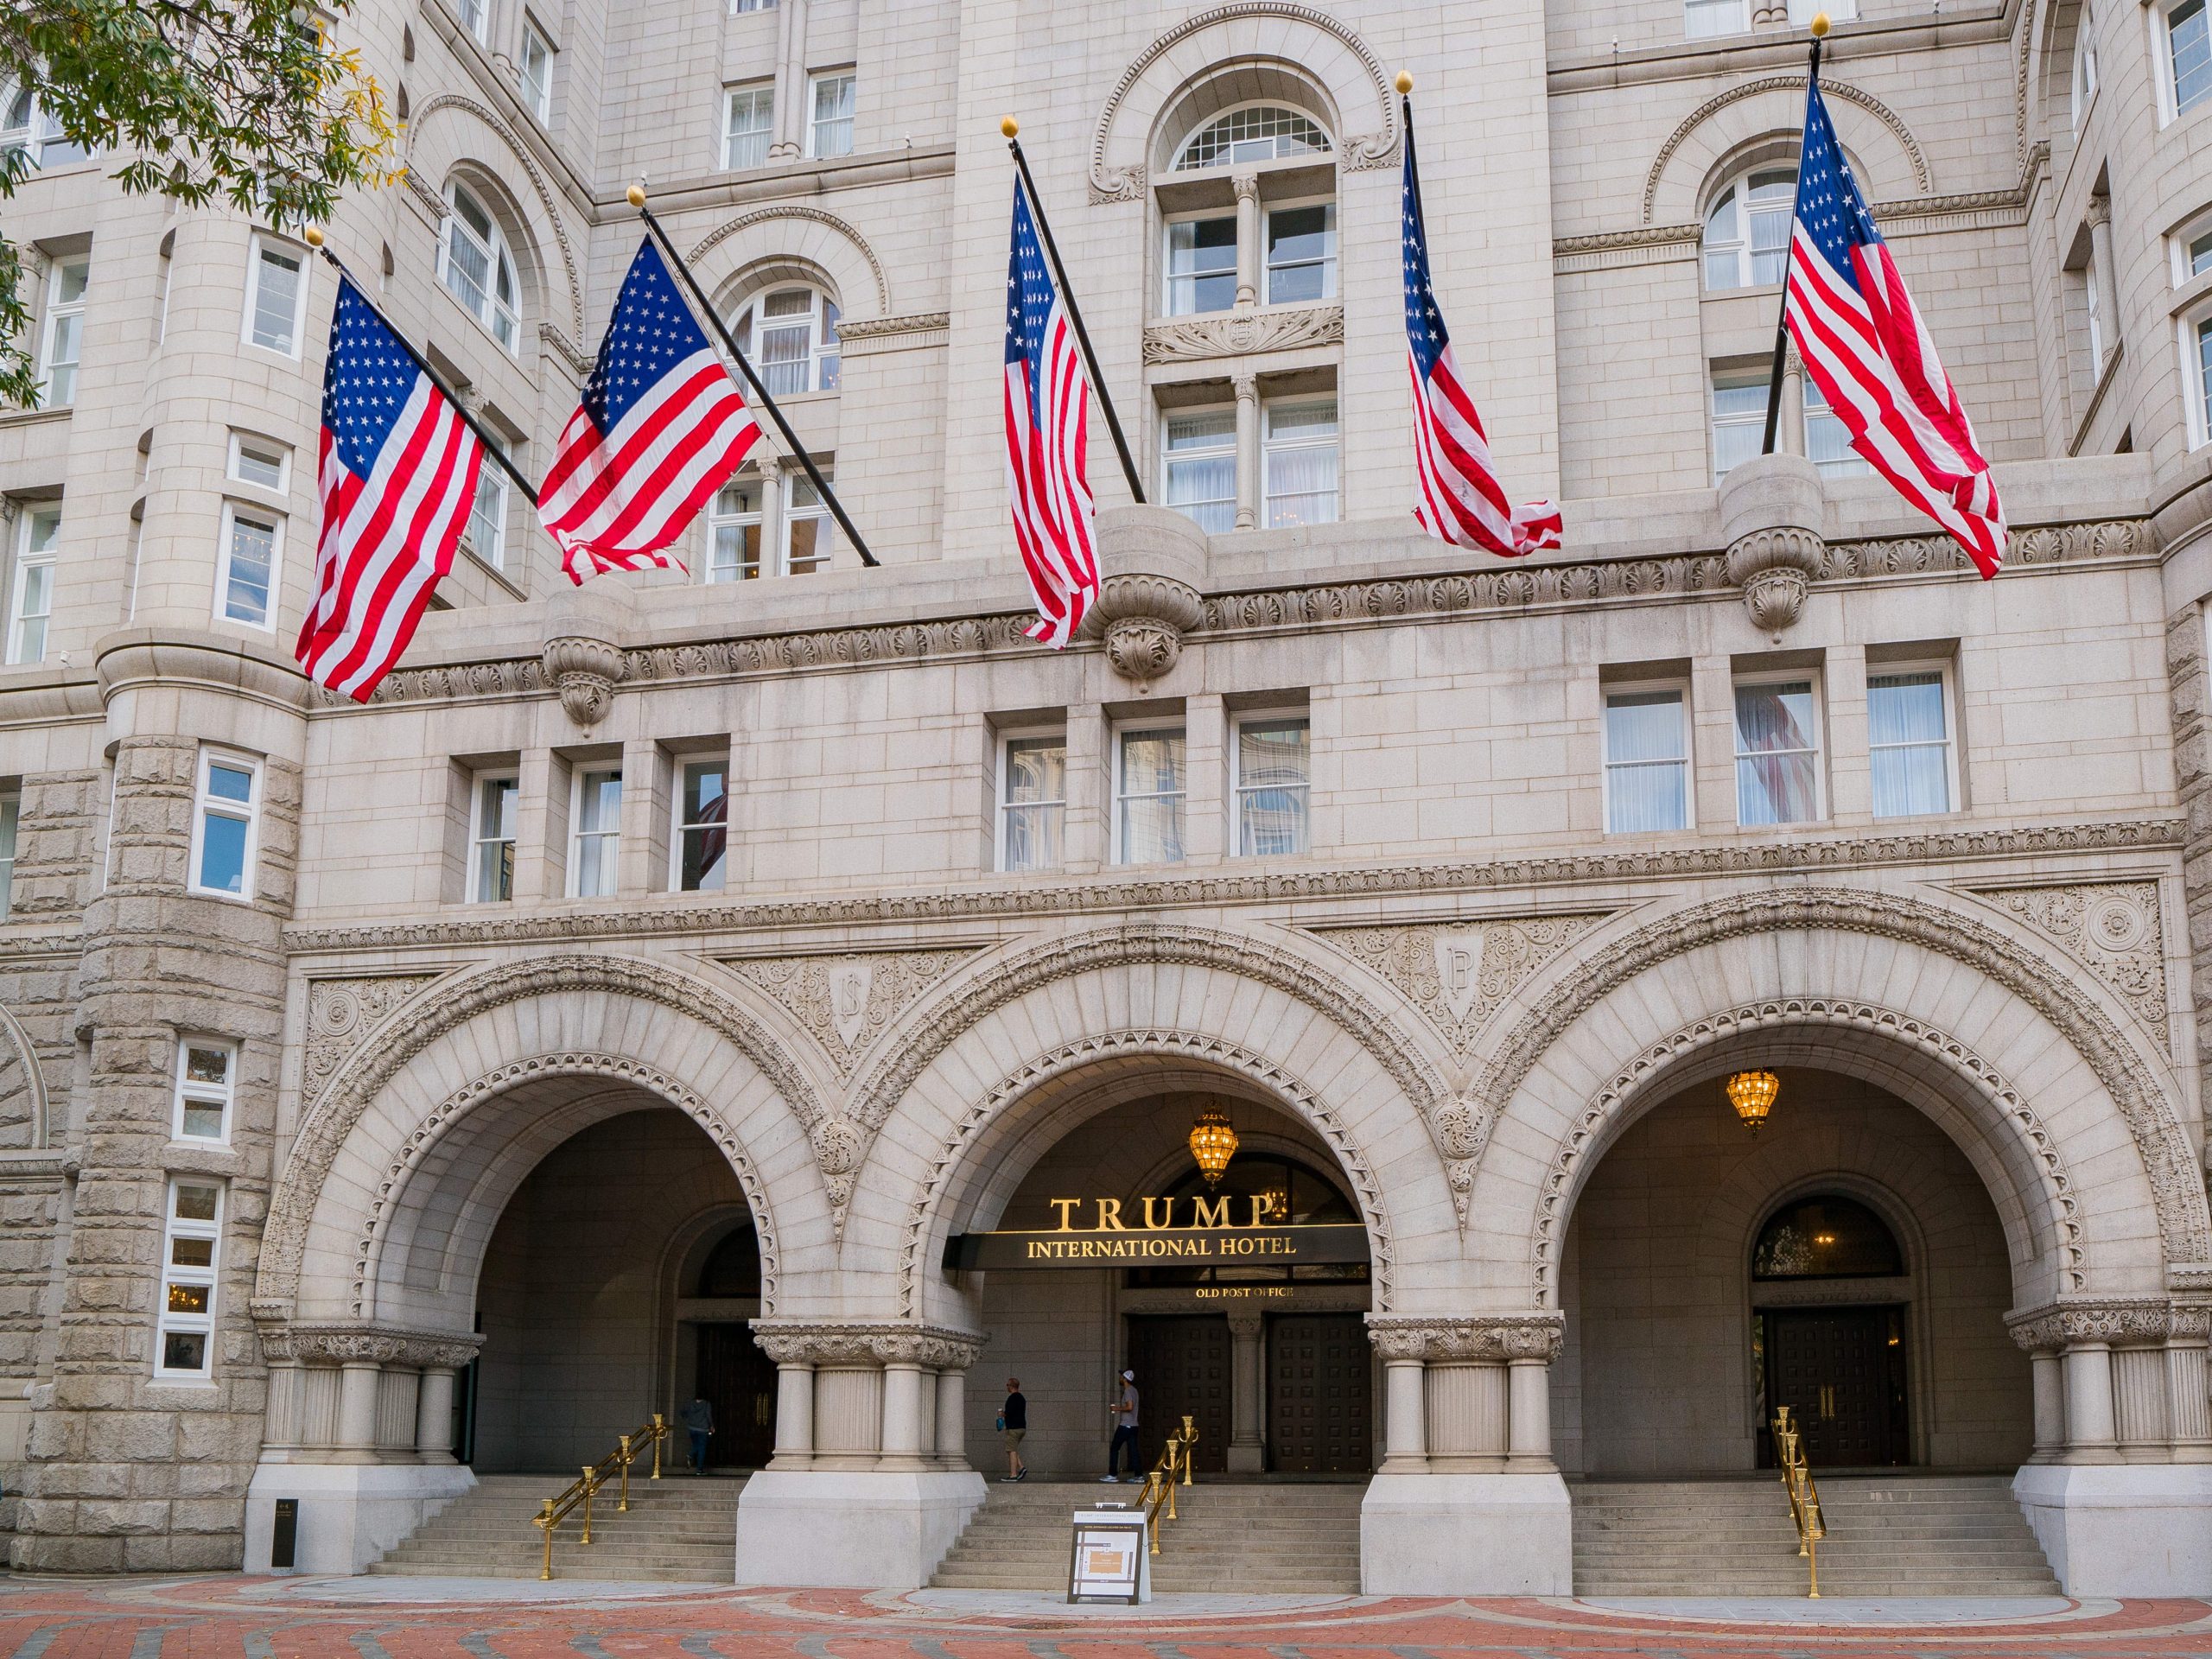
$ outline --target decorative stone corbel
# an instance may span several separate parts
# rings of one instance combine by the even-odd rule
[[[605,640],[572,635],[549,639],[543,647],[542,665],[546,680],[556,687],[564,709],[578,726],[588,728],[601,720],[611,708],[614,686],[626,677],[624,653]]]
[[[1776,453],[1744,462],[1729,472],[1719,486],[1719,506],[1726,545],[1726,575],[1741,590],[1752,626],[1777,641],[1801,614],[1810,582],[1821,574],[1827,548],[1822,534],[1823,494],[1819,468],[1803,457]]]
[[[1101,512],[1096,521],[1103,581],[1090,626],[1104,638],[1109,658],[1117,673],[1145,689],[1170,672],[1179,660],[1184,634],[1198,623],[1204,613],[1199,591],[1205,568],[1205,536],[1185,516],[1164,508],[1135,505]]]

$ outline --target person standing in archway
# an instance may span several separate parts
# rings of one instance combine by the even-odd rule
[[[1109,1459],[1109,1473],[1103,1478],[1104,1483],[1116,1483],[1124,1478],[1133,1482],[1140,1478],[1136,1444],[1140,1396],[1134,1370],[1124,1370],[1121,1375],[1121,1386],[1116,1401],[1109,1408],[1114,1426]],[[1127,1447],[1129,1470],[1126,1478],[1118,1473],[1121,1453]]]
[[[705,1473],[709,1443],[714,1429],[713,1407],[703,1396],[696,1395],[678,1412],[689,1438],[692,1473],[702,1476]]]
[[[1002,1480],[1011,1483],[1026,1479],[1027,1469],[1019,1452],[1027,1427],[1027,1402],[1018,1378],[1009,1377],[1007,1382],[1007,1394],[998,1421],[1008,1460],[1008,1473]]]

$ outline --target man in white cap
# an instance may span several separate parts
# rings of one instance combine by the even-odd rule
[[[1124,1370],[1121,1374],[1121,1385],[1117,1399],[1109,1408],[1114,1427],[1109,1457],[1109,1473],[1103,1478],[1104,1483],[1115,1483],[1122,1479],[1133,1482],[1140,1479],[1136,1441],[1140,1394],[1135,1385],[1135,1375],[1133,1370]],[[1128,1474],[1123,1478],[1117,1471],[1123,1447],[1128,1449]]]

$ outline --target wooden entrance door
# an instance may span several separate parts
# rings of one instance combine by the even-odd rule
[[[1787,1404],[1802,1434],[1802,1446],[1817,1478],[1823,1470],[1898,1465],[1910,1460],[1902,1307],[1847,1307],[1844,1308],[1764,1311],[1767,1422],[1770,1425],[1777,1406]]]
[[[1230,1425],[1232,1348],[1225,1316],[1133,1316],[1128,1317],[1128,1369],[1135,1370],[1140,1396],[1138,1445],[1141,1468],[1148,1470],[1159,1457],[1170,1431],[1179,1427],[1182,1416],[1191,1416],[1198,1433],[1192,1465],[1200,1472],[1224,1472]]]
[[[698,1325],[696,1391],[712,1406],[715,1430],[709,1442],[709,1466],[759,1468],[772,1455],[778,1375],[776,1366],[760,1349],[748,1328],[742,1323],[713,1323]],[[679,1465],[685,1452],[679,1435],[673,1454]]]
[[[1317,1474],[1363,1473],[1371,1469],[1371,1351],[1362,1317],[1356,1313],[1274,1315],[1268,1323],[1270,1467],[1278,1472]]]

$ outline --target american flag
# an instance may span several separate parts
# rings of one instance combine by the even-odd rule
[[[1986,459],[1979,453],[1972,427],[1840,149],[1815,79],[1808,90],[1784,316],[1807,371],[1851,435],[1853,448],[1905,497],[1956,538],[1986,579],[1996,575],[2007,543],[2006,524]]]
[[[1023,182],[1016,178],[1007,302],[1004,411],[1011,512],[1017,543],[1040,616],[1027,634],[1058,649],[1065,645],[1099,594],[1099,578],[1093,535],[1094,499],[1087,481],[1087,421],[1090,390],[1068,311],[1050,277]]]
[[[760,435],[734,378],[715,353],[679,293],[658,248],[649,236],[632,263],[582,401],[560,436],[538,502],[541,522],[563,549],[563,569],[577,584],[607,570],[684,567],[666,551],[710,495],[735,473]]]
[[[1450,543],[1517,556],[1560,544],[1562,525],[1557,509],[1547,500],[1512,509],[1492,467],[1484,429],[1459,366],[1432,288],[1409,111],[1404,144],[1402,200],[1405,309],[1414,406],[1418,495],[1414,516],[1429,534]]]
[[[474,432],[348,278],[340,276],[327,360],[319,444],[320,526],[315,593],[296,646],[296,656],[310,678],[334,690],[365,703],[409,644],[436,582],[448,571],[474,498],[484,451]]]

